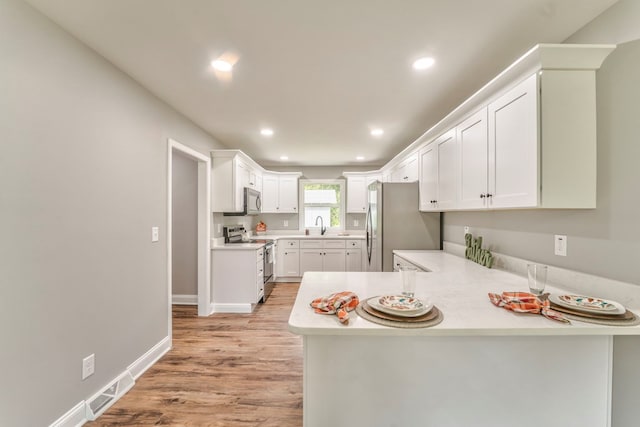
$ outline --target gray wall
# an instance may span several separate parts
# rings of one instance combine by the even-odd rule
[[[482,235],[488,247],[497,252],[640,285],[640,269],[637,264],[640,251],[640,227],[636,224],[640,214],[640,202],[638,187],[640,180],[640,169],[637,164],[640,157],[640,146],[636,129],[640,107],[640,40],[622,44],[606,59],[602,67],[597,73],[597,119],[598,151],[597,208],[592,210],[537,210],[445,213],[444,239],[463,244],[463,226],[470,226],[473,235]],[[568,255],[564,257],[554,255],[554,234],[568,235]],[[635,21],[640,22],[640,9]],[[603,36],[602,42],[610,41]]]
[[[0,7],[0,126],[2,153],[0,157],[0,333],[1,340],[0,363],[3,390],[0,402],[0,426],[43,426],[51,423],[79,402],[91,396],[167,335],[168,309],[166,230],[167,216],[167,138],[173,138],[206,154],[210,148],[224,148],[208,135],[29,6],[19,0],[1,0]],[[81,360],[93,352],[96,356],[96,374],[81,382]],[[160,226],[160,242],[151,244],[151,226]]]
[[[197,296],[197,210],[198,194],[197,190],[198,162],[174,152],[172,156],[172,276],[172,294]]]

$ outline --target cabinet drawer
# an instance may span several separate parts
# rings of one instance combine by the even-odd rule
[[[362,248],[362,240],[347,240],[346,243],[346,247],[349,248]]]
[[[300,248],[303,249],[318,248],[322,248],[323,244],[322,240],[312,240],[306,239],[300,241]]]
[[[326,240],[322,243],[324,243],[324,248],[331,249],[335,248],[338,249],[344,249],[346,246],[346,241],[344,240]]]
[[[299,248],[299,240],[295,239],[283,239],[279,240],[278,245],[281,245],[282,248]]]

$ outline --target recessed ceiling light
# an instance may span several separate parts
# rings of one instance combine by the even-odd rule
[[[280,160],[281,160],[285,161],[289,159],[288,156],[283,156],[285,155],[281,156],[280,155]]]
[[[264,136],[271,136],[275,133],[274,132],[272,129],[268,128],[264,128],[259,132]]]
[[[379,128],[375,128],[377,129],[372,129],[370,133],[371,133],[372,136],[380,136],[384,134],[384,130]]]
[[[233,64],[227,61],[220,59],[218,59],[211,62],[211,65],[215,70],[223,72],[229,72],[233,69]]]
[[[363,156],[358,156],[357,155],[356,160],[361,161],[365,159],[365,157]]]
[[[429,57],[422,57],[424,58],[420,58],[413,62],[413,68],[416,70],[423,70],[429,68],[434,65],[435,61],[433,58]]]

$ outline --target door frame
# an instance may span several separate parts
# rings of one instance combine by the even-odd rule
[[[197,161],[197,245],[197,296],[198,316],[209,316],[212,312],[210,276],[211,275],[210,262],[211,194],[210,190],[211,182],[211,161],[209,157],[169,137],[168,142],[168,168],[167,243],[167,271],[168,293],[169,327],[169,333],[171,337],[172,303],[172,193],[173,169],[172,154],[177,151],[182,155]]]

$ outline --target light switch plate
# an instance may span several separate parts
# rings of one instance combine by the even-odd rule
[[[284,227],[288,227],[289,223],[288,225],[288,220],[283,220],[283,225]]]
[[[562,256],[567,256],[567,236],[565,235],[555,235],[554,238],[554,251],[555,255]]]
[[[353,220],[353,225],[354,227],[358,227],[359,225],[359,221],[356,219]]]
[[[92,375],[95,371],[95,354],[92,354],[83,359],[82,364],[82,380],[83,380]]]
[[[152,227],[151,234],[152,234],[151,241],[154,242],[158,242],[159,240],[159,227]]]

